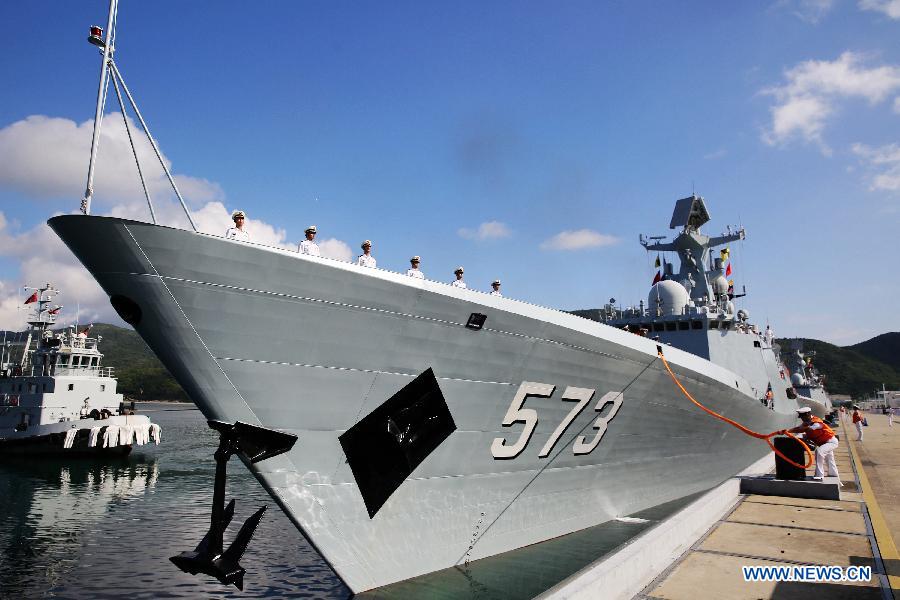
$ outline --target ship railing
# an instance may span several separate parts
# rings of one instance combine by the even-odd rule
[[[80,366],[78,367],[56,367],[53,371],[53,376],[82,376],[115,378],[114,367],[96,367]]]

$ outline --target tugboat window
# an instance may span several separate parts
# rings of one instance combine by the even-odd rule
[[[681,321],[683,322],[679,322],[678,326],[679,330],[688,330],[689,328],[689,323],[685,321]]]
[[[68,384],[68,390],[70,391],[74,390],[74,384],[70,384],[72,383]]]
[[[665,324],[666,331],[675,331],[676,329],[676,323],[672,322],[669,322]]]
[[[703,322],[701,321],[692,321],[692,328],[695,329],[702,329],[703,327]]]
[[[717,329],[718,327],[718,322],[713,320],[709,321],[709,328],[710,330]]]
[[[653,330],[657,332],[664,331],[664,324],[662,323],[655,323],[653,327]]]

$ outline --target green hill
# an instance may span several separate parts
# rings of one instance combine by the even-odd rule
[[[900,389],[900,371],[890,364],[876,359],[857,350],[860,345],[869,344],[867,347],[874,350],[873,356],[882,351],[881,343],[870,344],[879,338],[873,339],[854,346],[840,347],[816,339],[802,339],[804,352],[815,351],[813,362],[816,368],[826,376],[825,389],[832,394],[848,394],[855,398],[860,398],[871,394],[876,388],[881,389],[883,383],[888,389]],[[777,340],[783,349],[789,349],[791,345],[790,340]]]
[[[891,332],[883,334],[864,342],[848,347],[848,348],[868,357],[891,366],[896,370],[900,370],[900,332]]]

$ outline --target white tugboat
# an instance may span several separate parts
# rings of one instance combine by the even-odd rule
[[[160,428],[146,416],[133,414],[133,409],[126,408],[111,367],[100,366],[103,356],[98,347],[101,338],[88,337],[89,327],[81,330],[74,326],[58,331],[50,330],[62,306],[51,306],[59,291],[49,283],[42,287],[25,289],[33,292],[26,303],[34,305],[24,343],[21,347],[4,343],[0,357],[0,454],[128,454],[134,445],[160,441]]]

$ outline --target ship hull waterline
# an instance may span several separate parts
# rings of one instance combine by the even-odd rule
[[[246,422],[296,434],[299,439],[289,453],[248,467],[349,587],[359,592],[564,535],[713,487],[764,455],[768,446],[701,412],[675,387],[658,358],[654,341],[559,311],[385,271],[207,235],[116,218],[66,215],[48,222],[111,297],[121,316],[131,323],[209,419]],[[456,426],[371,516],[338,438],[430,368]],[[794,424],[796,403],[780,402],[774,411],[761,405],[745,378],[691,354],[666,346],[665,356],[689,390],[714,410],[764,433]],[[573,453],[576,433],[592,439],[595,399],[567,426],[547,457],[539,452],[575,405],[561,397],[569,387],[595,390],[595,398],[622,391],[624,400],[597,446],[585,455]],[[523,422],[501,426],[523,382],[544,383],[554,389],[549,397],[529,397],[521,406],[535,411],[538,421],[523,451],[513,458],[496,458],[491,447],[497,437],[512,445],[523,431]],[[487,316],[480,331],[465,326],[473,312]]]

